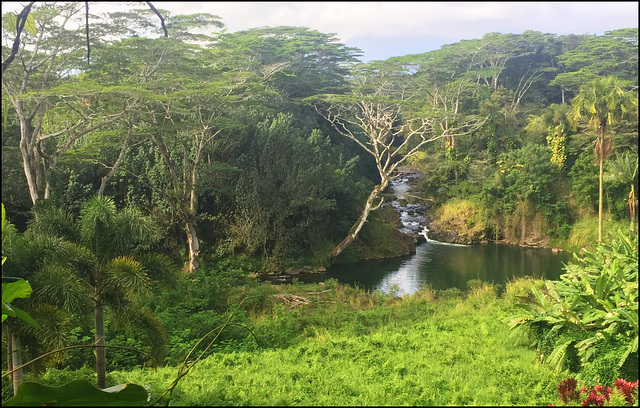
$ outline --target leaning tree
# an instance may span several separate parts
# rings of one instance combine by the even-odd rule
[[[426,144],[447,136],[467,134],[480,126],[483,122],[475,119],[468,121],[460,118],[456,125],[452,125],[447,113],[435,106],[417,101],[422,93],[425,84],[416,84],[416,78],[401,65],[390,62],[376,62],[355,67],[353,78],[352,91],[347,95],[322,95],[308,99],[314,106],[316,110],[339,134],[354,141],[366,152],[374,158],[380,180],[370,193],[359,216],[347,235],[331,252],[331,258],[335,259],[357,236],[367,220],[370,213],[380,208],[384,201],[379,196],[387,187],[392,179],[397,176],[396,170],[422,149]],[[444,123],[450,124],[443,128]]]

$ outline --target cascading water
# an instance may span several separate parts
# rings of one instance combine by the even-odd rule
[[[417,242],[424,241],[428,241],[428,220],[426,215],[427,211],[426,205],[416,202],[418,198],[411,194],[411,190],[420,174],[417,172],[406,170],[398,170],[399,175],[390,182],[391,189],[396,199],[387,204],[398,211],[402,225],[401,232],[415,237]]]

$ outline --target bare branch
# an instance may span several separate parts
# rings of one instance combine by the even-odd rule
[[[151,9],[159,18],[160,19],[162,28],[164,32],[166,38],[168,38],[168,32],[166,28],[164,18],[159,12],[153,5],[151,2],[147,1],[147,4]]]
[[[4,72],[15,58],[19,50],[20,44],[20,37],[24,28],[27,18],[30,12],[31,8],[35,2],[35,1],[28,3],[17,17],[16,22],[16,37],[13,44],[12,51],[11,55],[2,63],[2,71]]]

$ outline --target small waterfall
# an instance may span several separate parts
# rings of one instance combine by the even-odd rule
[[[425,226],[421,232],[418,234],[424,236],[425,240],[425,241],[429,241],[427,233],[429,232],[429,229]]]
[[[391,181],[390,185],[392,192],[396,198],[388,204],[395,208],[400,215],[400,220],[403,226],[399,229],[403,233],[414,236],[417,242],[424,240],[428,242],[427,216],[426,218],[427,206],[420,202],[411,194],[411,190],[419,175],[418,172],[403,170],[398,170],[399,175]]]

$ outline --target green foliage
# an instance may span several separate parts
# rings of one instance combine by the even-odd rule
[[[566,154],[566,149],[565,151],[567,137],[565,132],[567,127],[564,125],[558,125],[550,131],[546,139],[548,147],[552,154],[550,161],[561,169],[563,167],[567,157]]]
[[[242,287],[249,283],[246,272],[227,259],[204,262],[201,268],[188,275],[182,276],[175,290],[166,290],[156,294],[151,302],[151,308],[166,330],[168,339],[168,350],[167,361],[170,365],[179,363],[194,345],[208,332],[214,328],[221,325],[228,317],[228,309],[235,304],[234,301],[240,302],[243,298],[232,296],[238,287]],[[241,341],[246,338],[247,332],[236,327],[228,327],[219,337],[213,348],[220,347],[226,341]],[[243,313],[238,313],[235,321],[239,323],[246,323]],[[245,300],[243,304],[255,307],[254,300],[250,298]]]
[[[28,314],[22,310],[10,304],[13,300],[19,298],[27,298],[31,296],[32,290],[31,286],[27,281],[20,279],[10,282],[5,282],[5,278],[3,278],[2,287],[2,322],[4,322],[6,318],[10,316],[24,321],[36,327],[39,327],[38,323]]]
[[[604,180],[604,187],[607,192],[607,203],[614,219],[624,220],[632,218],[630,203],[635,202],[636,198],[635,192],[638,191],[638,156],[637,152],[629,151],[625,151],[615,155],[606,162],[603,178]]]
[[[87,380],[76,380],[60,386],[49,386],[33,382],[25,382],[21,384],[16,395],[2,405],[13,406],[59,405],[68,406],[141,406],[147,403],[148,394],[144,387],[134,384],[128,383],[102,390],[98,389]]]
[[[19,308],[10,304],[14,300],[20,298],[27,298],[31,296],[32,290],[31,285],[26,281],[22,279],[5,278],[3,273],[2,284],[2,323],[10,316],[22,320],[35,327],[39,327],[38,323],[27,313]],[[8,234],[10,227],[7,219],[6,218],[4,205],[2,202],[1,209],[2,234],[4,238],[5,226]],[[3,251],[2,258],[2,265],[4,265],[6,258]]]
[[[580,153],[568,174],[572,182],[572,191],[574,196],[577,201],[593,211],[596,209],[598,197],[598,174],[596,169],[593,165],[595,158],[592,148]]]
[[[345,214],[358,191],[348,190],[355,182],[353,172],[357,159],[344,160],[330,139],[317,130],[298,128],[292,115],[279,114],[276,118],[260,123],[237,161],[237,166],[243,170],[236,187],[237,210],[230,231],[230,249],[275,259],[276,263],[285,259],[301,256],[340,232],[342,228],[335,230],[329,226],[345,224]]]
[[[507,283],[503,296],[506,301],[512,304],[522,302],[521,299],[530,295],[532,288],[536,288],[538,290],[544,289],[546,281],[529,277],[525,277]]]
[[[566,243],[567,248],[575,252],[580,252],[582,248],[593,246],[597,241],[598,221],[597,217],[586,217],[579,220],[574,224],[572,226],[568,237]],[[605,242],[610,240],[613,235],[614,237],[618,230],[628,230],[628,222],[620,221],[609,221],[604,224],[603,235],[603,239]]]
[[[502,198],[503,204],[506,212],[515,210],[515,204],[520,201],[530,200],[537,204],[540,209],[552,202],[550,195],[550,184],[555,181],[556,173],[552,166],[550,154],[545,147],[537,145],[530,145],[504,155],[498,163],[500,168],[499,172],[502,176],[501,181],[504,191]]]
[[[361,52],[359,49],[340,44],[334,34],[326,34],[304,27],[265,27],[221,35],[218,45],[219,52],[233,50],[235,58],[242,58],[248,61],[245,63],[265,77],[269,86],[290,98],[302,98],[320,93],[343,93],[346,86],[347,65],[356,61]]]
[[[430,156],[428,160],[425,158],[420,166],[421,170],[421,176],[419,180],[419,189],[436,205],[440,205],[451,199],[465,199],[479,192],[479,186],[468,180],[473,176],[470,172],[470,163],[465,160],[453,161],[443,160],[437,156]],[[435,160],[439,161],[439,165],[434,165]]]
[[[557,236],[566,236],[571,218],[571,214],[565,194],[565,187],[559,168],[551,162],[551,152],[543,145],[530,144],[521,148],[502,155],[497,163],[498,167],[491,184],[487,184],[484,189],[484,199],[491,210],[488,216],[493,220],[492,224],[503,226],[498,236],[502,235],[510,241],[524,244],[529,237],[539,239],[551,233]]]
[[[554,86],[559,85],[576,92],[580,89],[580,85],[600,76],[615,75],[621,78],[637,81],[637,77],[633,72],[638,72],[637,60],[627,57],[631,55],[637,55],[638,32],[637,28],[629,28],[610,31],[601,36],[589,35],[580,37],[577,46],[568,49],[558,57],[558,63],[567,68],[567,72],[559,73],[549,84]]]
[[[572,350],[576,352],[581,366],[585,368],[585,373],[595,371],[600,373],[596,377],[609,379],[620,374],[620,369],[634,352],[637,359],[638,341],[638,270],[637,266],[638,252],[637,235],[631,238],[620,231],[611,244],[599,244],[593,249],[585,249],[585,255],[581,258],[574,254],[575,262],[567,264],[560,281],[547,281],[545,288],[531,287],[533,297],[521,296],[523,302],[515,305],[524,312],[512,318],[510,328],[523,327],[533,331],[536,338],[535,343],[542,354],[541,360],[561,370],[568,364]],[[597,367],[609,367],[610,372],[606,373]],[[616,357],[615,365],[610,365],[612,356]],[[607,347],[613,352],[605,352]]]

